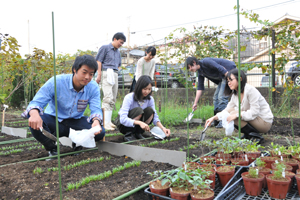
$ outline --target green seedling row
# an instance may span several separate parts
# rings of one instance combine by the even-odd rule
[[[170,142],[177,141],[180,139],[178,137],[174,138],[173,138],[169,140],[156,141],[146,144],[142,144],[138,146],[145,147],[149,147],[154,146],[160,143],[160,144],[164,144]]]
[[[37,146],[40,144],[37,142],[33,142],[35,143],[28,143],[12,146],[8,146],[0,148],[0,151],[4,151],[20,148],[33,146]]]
[[[90,159],[80,161],[73,164],[70,164],[66,166],[63,166],[63,169],[67,171],[68,170],[70,170],[77,167],[88,164],[96,162],[100,162],[104,160],[104,159],[106,160],[110,160],[111,158],[111,156],[109,156],[105,158],[103,157],[101,157]],[[48,168],[46,169],[50,172],[51,171],[57,171],[60,169],[57,167],[50,167],[52,168]]]
[[[124,163],[124,165],[123,166],[119,166],[112,169],[113,171],[114,172],[110,171],[110,170],[100,174],[96,175],[92,175],[81,179],[81,181],[74,183],[68,183],[67,186],[66,191],[70,191],[78,188],[88,184],[93,181],[99,181],[109,177],[116,173],[132,167],[139,167],[141,163],[141,161],[131,161],[133,162]]]
[[[0,155],[7,155],[15,153],[23,152],[25,150],[23,149],[15,149],[7,151],[3,152],[0,152]]]
[[[105,134],[105,137],[109,137],[118,136],[122,136],[124,134],[120,133],[114,133],[110,134]]]

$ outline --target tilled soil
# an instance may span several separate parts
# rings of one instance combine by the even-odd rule
[[[74,183],[78,182],[85,177],[99,174],[112,169],[132,160],[131,158],[124,156],[116,156],[95,150],[85,152],[75,156],[67,156],[61,157],[60,165],[62,169],[61,174],[62,195],[63,199],[112,199],[146,183],[153,179],[147,172],[152,172],[159,169],[165,171],[176,167],[166,163],[160,163],[152,161],[146,162],[142,161],[140,166],[126,169],[100,181],[92,182],[84,186],[74,190],[68,191],[66,189],[69,183]],[[58,166],[58,160],[42,161],[38,161],[27,163],[21,163],[9,165],[8,164],[40,158],[48,156],[48,153],[40,147],[29,151],[29,147],[22,147],[23,151],[21,152],[8,155],[0,155],[0,165],[7,165],[0,168],[0,200],[20,199],[60,199],[59,182],[59,172],[48,171],[48,168]],[[275,118],[273,127],[266,135],[270,136],[263,145],[269,145],[272,141],[281,144],[286,144],[285,137],[273,137],[278,135],[283,136],[291,136],[290,119]],[[169,139],[179,137],[178,141],[169,142],[165,144],[158,144],[150,147],[165,149],[186,151],[184,147],[186,147],[188,142],[185,134],[181,134],[178,130],[187,128],[185,124],[176,127],[178,134],[172,134]],[[84,160],[88,160],[104,156],[105,160],[77,167],[67,171],[62,167]],[[209,152],[208,149],[197,148],[188,150],[191,158],[194,154],[197,157]],[[127,199],[149,199],[141,189],[140,191],[126,198]],[[300,127],[300,119],[293,119],[294,131],[295,136],[300,136],[300,130],[295,127]],[[106,141],[119,143],[123,142],[123,136],[115,136],[111,137],[106,137]],[[32,141],[1,145],[0,148],[18,145],[36,143],[33,139]],[[19,138],[7,135],[0,133],[0,142]],[[154,139],[135,142],[128,145],[138,145],[152,143]],[[61,153],[66,153],[74,151],[69,147],[60,147]],[[34,174],[33,171],[38,168],[42,168],[43,172]],[[7,114],[6,119],[12,121],[15,115],[8,116]],[[194,144],[196,139],[191,138],[188,144]],[[110,156],[110,159],[105,159]]]

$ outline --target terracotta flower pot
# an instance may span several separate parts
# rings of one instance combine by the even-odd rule
[[[285,168],[286,166],[285,171],[289,171],[292,172],[293,167],[287,164],[285,164]],[[276,170],[276,166],[274,162],[271,166],[272,171],[273,170]]]
[[[172,186],[169,190],[171,197],[171,198],[179,200],[188,200],[191,191],[190,190],[188,191],[184,190],[184,188],[178,188],[176,187],[172,188]]]
[[[232,157],[232,155],[230,154],[221,153],[217,153],[215,156],[215,158],[227,159],[231,159]]]
[[[253,196],[259,196],[261,194],[264,180],[265,176],[264,174],[260,173],[259,174],[258,178],[252,178],[248,177],[249,172],[245,172],[241,174],[242,176],[245,188],[247,194]]]
[[[225,159],[225,160],[221,158],[217,159],[216,160],[216,164],[222,164],[229,165],[230,163],[230,159]]]
[[[297,184],[298,193],[300,194],[300,174],[296,174],[295,177]]]
[[[265,167],[268,168],[272,169],[270,168],[272,168],[271,165],[276,162],[274,161],[279,159],[276,157],[261,157],[261,160],[265,162],[266,163]]]
[[[300,154],[294,154],[296,155],[292,155],[292,158],[297,160],[300,161]]]
[[[210,171],[212,172],[207,178],[207,179],[212,181],[211,185],[210,183],[210,188],[215,189],[215,183],[216,171],[212,170]]]
[[[169,196],[169,184],[164,184],[166,185],[162,186],[161,185],[159,182],[155,181],[151,182],[150,181],[149,187],[151,192],[157,194],[164,196]],[[160,198],[155,196],[151,196],[153,197],[153,200],[159,200]]]
[[[182,167],[185,168],[186,166],[186,170],[194,170],[199,168],[200,166],[200,164],[196,162],[185,162],[185,164],[182,164]]]
[[[248,166],[249,164],[249,160],[239,159],[231,159],[231,163],[234,165],[244,166]]]
[[[269,193],[269,194],[272,198],[281,199],[285,199],[289,188],[289,183],[290,185],[291,179],[288,177],[286,177],[282,180],[273,180],[272,178],[273,174],[268,174],[270,175],[266,175],[267,182]]]
[[[293,167],[292,172],[295,173],[296,173],[296,171],[299,167],[298,168],[299,161],[297,159],[289,158],[285,158],[284,157],[283,162]]]
[[[295,173],[288,171],[286,171],[285,176],[291,178],[291,181],[289,185],[289,191],[290,191],[292,186],[293,180],[295,176]]]
[[[265,175],[266,176],[267,174],[271,174],[271,169],[269,168],[262,167],[264,168],[259,168],[259,173],[261,173]],[[265,178],[264,176],[263,187],[263,188],[267,188],[267,184],[266,177]],[[257,168],[256,166],[255,169]]]
[[[259,158],[261,155],[261,151],[257,151],[255,152],[246,152],[246,154],[252,157]]]
[[[214,164],[204,164],[199,166],[201,167],[199,168],[202,168],[207,171],[211,170],[216,171],[214,170],[218,167]]]
[[[199,160],[200,163],[213,163],[215,161],[215,157],[213,156],[203,156],[205,157],[200,157]]]
[[[204,195],[203,193],[204,192],[200,193],[197,191],[195,191],[191,192],[191,199],[194,200],[213,200],[214,198],[214,191],[209,189],[205,189]]]
[[[216,172],[218,175],[219,180],[223,188],[225,186],[234,175],[235,171],[235,167],[229,166],[221,166],[217,168]]]

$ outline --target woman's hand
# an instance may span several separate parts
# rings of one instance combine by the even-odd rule
[[[140,122],[139,125],[144,131],[150,131],[150,127],[148,126],[149,125],[143,122]]]
[[[214,116],[210,118],[206,121],[205,126],[205,127],[210,126],[213,121],[217,119],[217,116]]]
[[[237,119],[237,118],[236,114],[231,114],[233,115],[229,115],[227,118],[227,121],[230,122],[236,119]]]
[[[167,137],[169,137],[171,133],[170,130],[171,129],[166,129],[164,126],[162,129],[166,136]]]

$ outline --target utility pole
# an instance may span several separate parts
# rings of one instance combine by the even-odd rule
[[[129,55],[130,47],[130,17],[132,16],[129,16],[128,19],[128,32],[127,45],[128,49],[127,47],[127,65],[129,65],[130,59],[130,53]]]
[[[28,54],[30,54],[30,34],[29,23],[29,19],[28,21]]]

